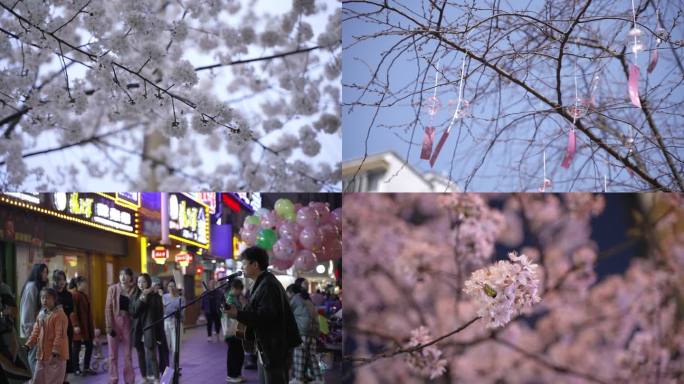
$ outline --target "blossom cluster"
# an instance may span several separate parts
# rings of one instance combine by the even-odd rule
[[[535,304],[541,301],[539,294],[539,279],[536,272],[537,265],[529,262],[527,256],[523,254],[519,256],[512,252],[508,256],[511,261],[500,261],[490,266],[475,271],[465,283],[463,291],[476,301],[478,306],[477,313],[487,322],[487,326],[491,328],[501,327],[510,322],[513,317],[528,310]]]
[[[433,345],[421,348],[419,347],[431,341],[431,334],[428,328],[421,326],[411,332],[411,336],[410,340],[405,347],[409,349],[418,347],[418,350],[410,353],[406,355],[406,361],[410,369],[419,375],[433,379],[443,375],[446,370],[447,362],[442,356],[442,352],[437,346]]]

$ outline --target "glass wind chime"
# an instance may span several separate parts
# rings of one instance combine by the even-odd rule
[[[433,167],[446,141],[455,121],[459,118],[465,117],[469,115],[469,103],[463,99],[463,91],[466,56],[464,52],[461,67],[457,101],[455,102],[456,107],[449,125],[442,135],[434,150],[432,148],[436,131],[433,125],[433,119],[438,110],[441,106],[441,102],[437,99],[437,89],[439,85],[439,67],[437,70],[435,81],[434,93],[426,102],[425,106],[430,117],[430,124],[425,128],[421,152],[421,159],[429,160],[430,166]],[[453,103],[450,101],[450,105]]]

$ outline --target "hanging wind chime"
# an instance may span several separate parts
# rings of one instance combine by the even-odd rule
[[[465,67],[466,58],[466,54],[464,52],[463,56],[460,77],[459,83],[458,98],[455,111],[449,125],[442,135],[435,149],[430,158],[430,166],[433,167],[442,148],[447,139],[451,129],[456,119],[463,116],[461,113],[461,107],[463,100],[462,96],[463,92]]]

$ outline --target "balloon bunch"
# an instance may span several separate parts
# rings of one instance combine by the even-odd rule
[[[319,262],[340,259],[342,254],[341,231],[341,208],[331,211],[327,203],[312,202],[307,206],[292,203],[289,199],[278,199],[273,211],[263,208],[259,209],[255,214],[247,217],[240,231],[241,239],[249,246],[256,245],[268,251],[270,258],[270,264],[279,270],[285,270],[293,266],[297,271],[309,271],[314,269]]]

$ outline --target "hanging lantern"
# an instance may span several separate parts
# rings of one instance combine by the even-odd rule
[[[182,267],[187,267],[191,263],[193,259],[191,254],[187,252],[182,252],[178,254],[177,254],[175,258],[175,261]]]
[[[169,256],[169,252],[167,248],[163,246],[158,246],[153,249],[152,253],[152,257],[156,264],[163,265],[164,265]]]
[[[70,266],[71,267],[76,267],[78,261],[76,256],[64,256],[64,262]]]

